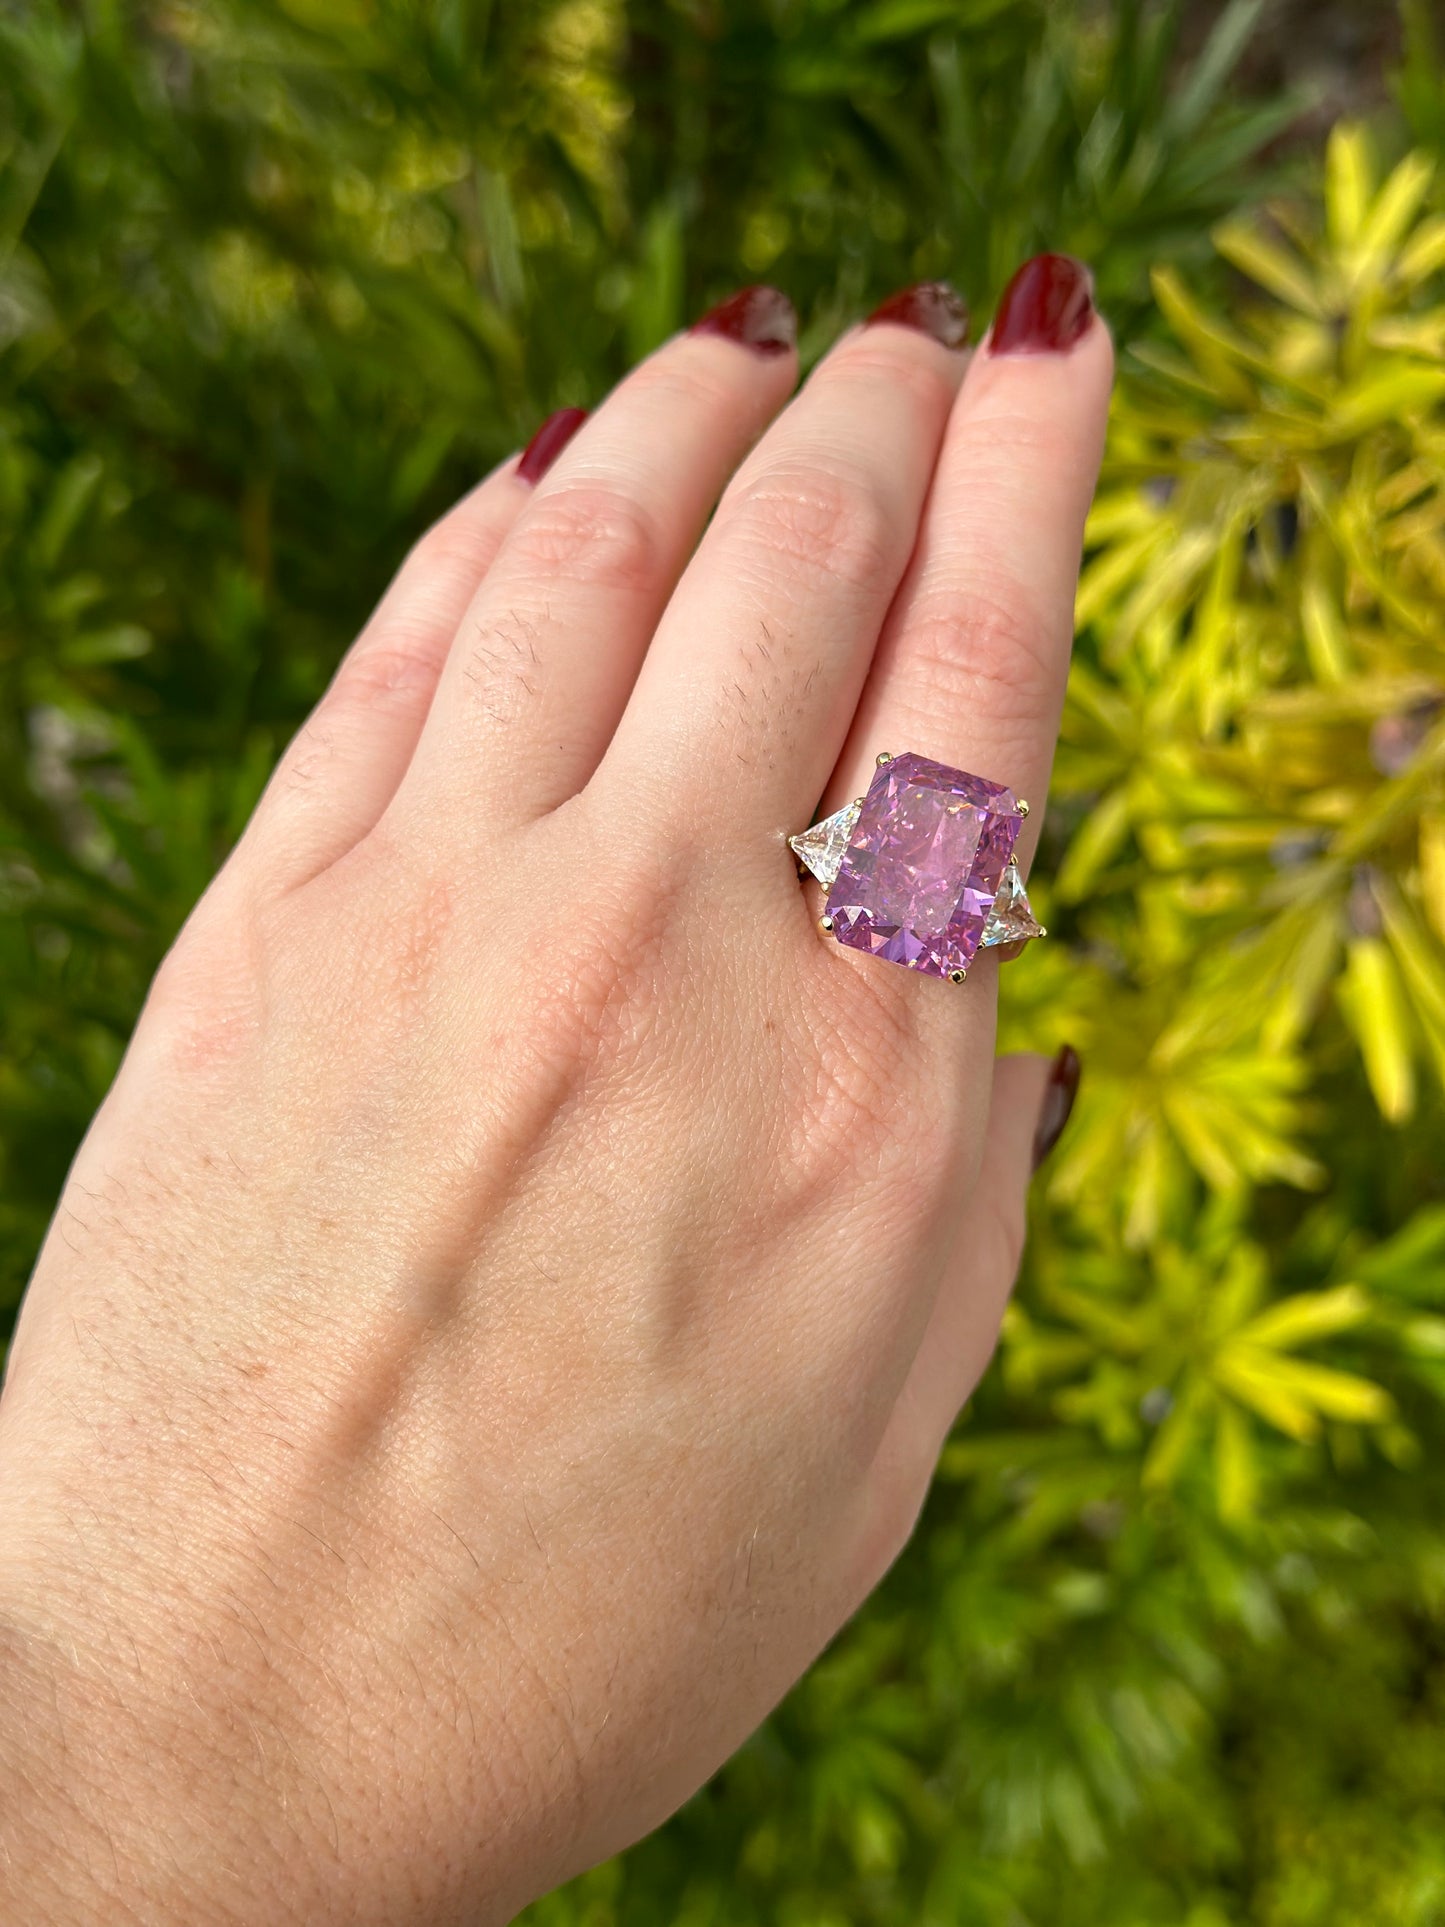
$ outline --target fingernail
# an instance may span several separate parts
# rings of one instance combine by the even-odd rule
[[[786,353],[795,346],[797,337],[797,316],[791,301],[780,291],[765,284],[743,289],[711,309],[692,325],[691,333],[718,335],[738,342],[765,357]]]
[[[1033,1170],[1037,1170],[1056,1145],[1070,1118],[1078,1091],[1082,1066],[1077,1052],[1070,1045],[1063,1045],[1053,1060],[1040,1111],[1033,1147]]]
[[[1068,351],[1087,331],[1095,315],[1092,275],[1082,263],[1064,254],[1042,254],[1020,268],[1003,295],[989,337],[989,351],[995,355]]]
[[[968,308],[959,293],[946,281],[931,281],[917,284],[894,293],[870,314],[865,325],[891,323],[912,328],[927,335],[947,348],[958,349],[966,343],[969,326]]]
[[[533,485],[544,475],[587,418],[587,411],[579,408],[564,408],[553,413],[540,426],[519,459],[515,473],[518,478]]]

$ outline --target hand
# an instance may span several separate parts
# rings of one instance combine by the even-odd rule
[[[995,963],[985,952],[960,988],[865,958],[821,937],[783,837],[866,787],[878,751],[915,750],[1011,784],[1042,809],[1067,661],[1081,532],[1103,438],[1111,354],[1079,269],[1051,258],[1020,274],[986,348],[967,358],[956,303],[935,288],[901,297],[835,347],[797,397],[787,303],[754,290],[658,351],[560,448],[564,430],[493,476],[419,542],[159,974],[123,1069],[76,1161],[22,1314],[0,1413],[0,1617],[7,1659],[0,1720],[6,1919],[305,1922],[504,1921],[533,1896],[660,1822],[743,1739],[874,1585],[909,1535],[942,1439],[988,1358],[1016,1265],[1048,1064],[994,1057]]]

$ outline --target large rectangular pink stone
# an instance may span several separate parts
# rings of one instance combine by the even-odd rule
[[[839,941],[909,968],[942,977],[969,968],[1023,820],[1010,789],[913,754],[903,754],[878,768],[827,900],[826,910]]]

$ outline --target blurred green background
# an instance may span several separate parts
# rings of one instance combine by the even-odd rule
[[[105,1090],[155,964],[410,538],[557,404],[593,402],[635,357],[736,284],[771,277],[798,300],[810,358],[868,303],[920,276],[952,276],[983,316],[1017,261],[1044,245],[1087,256],[1124,351],[1108,468],[1088,540],[1078,654],[1037,891],[1056,939],[1007,979],[1006,1028],[1015,1042],[1079,1044],[1088,1068],[1078,1116],[1041,1190],[1026,1272],[995,1367],[958,1429],[916,1542],[880,1595],[738,1759],[663,1834],[536,1908],[538,1923],[1030,1927],[1421,1927],[1445,1921],[1445,1561],[1437,1471],[1445,1430],[1445,182],[1445,90],[1434,6],[1146,0],[507,0],[0,0],[0,1286],[13,1307],[84,1123]]]

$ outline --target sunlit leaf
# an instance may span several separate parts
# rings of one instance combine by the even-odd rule
[[[1395,1123],[1410,1115],[1415,1102],[1414,1055],[1406,1003],[1397,966],[1388,945],[1378,938],[1359,938],[1347,945],[1345,970],[1338,992],[1340,1006],[1359,1044],[1373,1093],[1383,1115]]]
[[[1388,364],[1371,371],[1365,378],[1341,392],[1333,413],[1333,425],[1338,433],[1353,435],[1415,411],[1433,408],[1445,395],[1445,369],[1406,365],[1393,367]]]
[[[1255,399],[1255,388],[1243,371],[1252,357],[1249,348],[1221,323],[1206,315],[1191,298],[1181,278],[1168,269],[1155,269],[1152,282],[1155,297],[1164,316],[1199,367],[1225,400],[1247,408]]]
[[[1419,847],[1422,901],[1436,939],[1445,945],[1445,810],[1425,810],[1421,815],[1419,833]]]
[[[1405,156],[1381,188],[1361,228],[1360,245],[1362,253],[1375,271],[1400,245],[1407,231],[1418,215],[1435,173],[1435,165],[1429,156],[1417,150]]]
[[[1402,248],[1395,264],[1396,277],[1407,286],[1413,286],[1427,280],[1445,269],[1445,215],[1435,215],[1422,223]]]
[[[1236,1360],[1246,1371],[1266,1374],[1281,1392],[1310,1406],[1322,1416],[1352,1425],[1369,1425],[1387,1422],[1394,1414],[1394,1404],[1388,1393],[1381,1387],[1355,1375],[1305,1361],[1275,1357],[1266,1365]]]
[[[1213,232],[1214,243],[1224,257],[1259,284],[1302,313],[1318,318],[1325,312],[1313,280],[1303,263],[1284,247],[1270,240],[1255,224],[1235,220],[1220,224]]]
[[[1247,1422],[1236,1406],[1225,1405],[1219,1413],[1215,1438],[1215,1472],[1221,1516],[1233,1524],[1248,1519],[1255,1509],[1259,1483],[1253,1443]]]
[[[1219,1385],[1276,1429],[1301,1442],[1311,1441],[1319,1435],[1322,1421],[1313,1401],[1303,1396],[1283,1378],[1267,1355],[1252,1355],[1243,1351],[1231,1351],[1222,1355],[1215,1365],[1214,1375]]]
[[[1323,1293],[1301,1293],[1277,1302],[1251,1321],[1240,1333],[1240,1338],[1254,1346],[1284,1351],[1355,1328],[1369,1316],[1369,1300],[1357,1286],[1347,1285]]]
[[[1335,126],[1326,145],[1325,204],[1331,241],[1342,253],[1351,252],[1359,246],[1368,208],[1374,192],[1374,164],[1368,136],[1362,124],[1342,122]]]
[[[1324,682],[1342,682],[1351,673],[1352,657],[1346,625],[1336,595],[1323,578],[1322,571],[1316,566],[1306,577],[1301,587],[1299,614],[1314,673]]]

